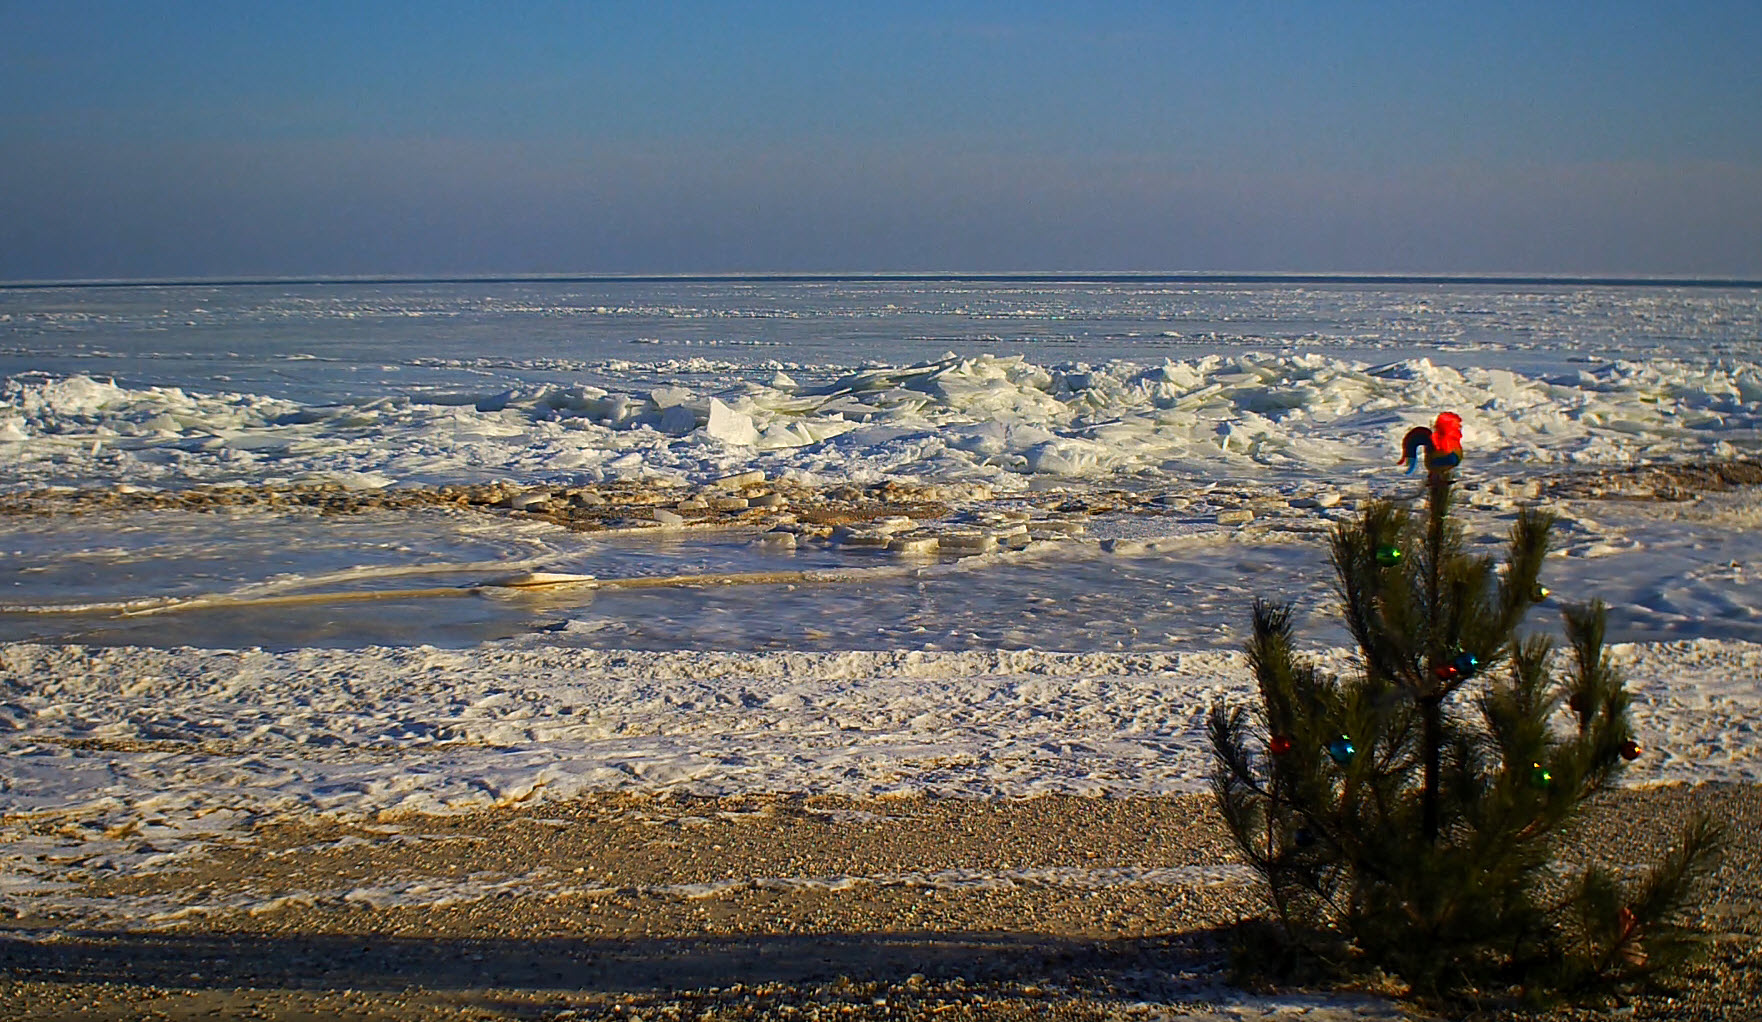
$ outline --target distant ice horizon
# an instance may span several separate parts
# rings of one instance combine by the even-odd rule
[[[1734,275],[1635,273],[1579,273],[1517,270],[1442,272],[1329,270],[1067,269],[1030,270],[936,269],[845,270],[626,271],[594,270],[250,274],[175,274],[144,276],[0,279],[0,289],[75,287],[136,287],[394,284],[544,283],[889,282],[953,282],[1229,284],[1277,283],[1504,286],[1545,285],[1762,288],[1762,277]]]

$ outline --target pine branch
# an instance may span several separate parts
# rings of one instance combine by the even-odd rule
[[[1632,901],[1632,911],[1641,923],[1652,923],[1664,920],[1680,909],[1693,887],[1710,876],[1716,867],[1724,844],[1725,826],[1710,815],[1701,813],[1690,820],[1674,848],[1650,872]]]
[[[1499,613],[1494,631],[1502,635],[1508,635],[1515,630],[1539,596],[1540,574],[1550,544],[1551,530],[1558,518],[1553,513],[1531,508],[1521,509],[1510,531],[1507,573],[1499,592]]]

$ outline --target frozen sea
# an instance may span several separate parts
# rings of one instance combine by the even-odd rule
[[[781,555],[736,534],[633,541],[469,515],[165,514],[4,519],[0,541],[14,568],[0,584],[0,639],[207,645],[477,645],[572,621],[558,641],[652,649],[697,648],[1157,650],[1195,641],[1234,643],[1247,583],[1300,595],[1317,589],[1317,535],[1204,529],[1223,505],[1298,501],[1317,492],[1391,496],[1413,486],[1390,467],[1400,434],[1447,408],[1464,414],[1469,480],[1497,490],[1572,471],[1751,456],[1762,446],[1762,293],[1754,287],[1115,279],[1066,282],[1012,279],[552,281],[403,284],[319,283],[0,288],[0,484],[10,491],[333,482],[359,490],[488,482],[564,486],[630,481],[690,486],[756,468],[771,479],[818,487],[900,480],[1032,498],[1115,489],[1193,499],[1189,514],[1088,523],[1091,542],[978,570],[894,579],[846,591],[602,594],[589,606],[387,604],[372,613],[220,613],[133,623],[106,614],[41,616],[19,610],[312,585],[347,573],[460,585],[501,565],[616,575],[865,565],[873,555],[805,549]],[[1614,523],[1606,506],[1567,524],[1567,546],[1600,551],[1565,573],[1620,607],[1633,638],[1762,636],[1714,590],[1740,584],[1742,558],[1731,523],[1699,513]],[[1099,545],[1172,532],[1191,539],[1133,557]]]
[[[692,489],[743,471],[798,488],[940,486],[954,508],[1033,517],[1110,494],[1120,510],[1086,516],[1082,531],[1025,549],[907,561],[875,549],[814,542],[787,549],[732,530],[573,531],[539,518],[435,508],[336,516],[305,509],[157,510],[0,515],[1,899],[46,899],[77,871],[153,868],[279,812],[440,812],[597,790],[923,792],[977,797],[1184,792],[1204,785],[1201,716],[1214,700],[1248,693],[1237,647],[1255,594],[1298,599],[1305,639],[1342,664],[1326,565],[1325,527],[1365,498],[1413,496],[1419,485],[1394,467],[1399,436],[1447,409],[1463,415],[1471,538],[1495,543],[1520,503],[1540,499],[1563,515],[1546,578],[1560,597],[1606,599],[1651,755],[1631,771],[1640,782],[1762,778],[1762,752],[1747,722],[1762,689],[1762,504],[1745,488],[1678,501],[1547,498],[1557,481],[1645,466],[1756,458],[1762,445],[1762,287],[1698,284],[1126,277],[641,279],[438,282],[291,282],[0,287],[0,498],[97,490],[180,491],[224,484],[335,485],[362,491],[498,482],[514,488],[638,485]],[[711,573],[831,573],[840,581],[489,593],[482,581],[534,569],[618,578]],[[415,587],[469,591],[467,598],[227,605],[228,599]],[[181,598],[201,608],[140,616],[121,609]]]

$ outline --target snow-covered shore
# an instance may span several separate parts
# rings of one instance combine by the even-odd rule
[[[214,837],[275,820],[323,816],[359,820],[406,813],[449,814],[605,792],[674,792],[704,795],[811,793],[873,798],[920,795],[1009,800],[1055,793],[1100,796],[1156,795],[1202,791],[1209,767],[1202,718],[1216,701],[1248,702],[1252,686],[1241,655],[1227,652],[1140,654],[1014,652],[656,653],[537,648],[301,650],[287,652],[15,645],[0,646],[0,742],[8,767],[0,802],[6,896],[37,901],[70,875],[158,867]],[[1629,784],[1762,780],[1762,743],[1751,720],[1762,645],[1696,640],[1614,646],[1635,694],[1635,724],[1647,752],[1626,774]],[[1333,667],[1348,667],[1344,650],[1318,654]]]

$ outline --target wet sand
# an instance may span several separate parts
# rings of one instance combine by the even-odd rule
[[[1227,985],[1230,926],[1260,911],[1257,897],[1206,797],[1096,799],[1058,796],[1006,803],[924,798],[865,802],[813,797],[700,798],[612,795],[459,816],[347,822],[313,819],[265,826],[240,842],[215,846],[180,870],[87,883],[79,893],[99,910],[73,919],[25,915],[0,921],[0,1006],[14,1019],[946,1018],[1410,1018],[1439,1014],[1381,991],[1246,991]],[[1612,863],[1651,862],[1687,811],[1706,806],[1730,823],[1731,846],[1695,917],[1714,938],[1711,956],[1680,991],[1655,993],[1612,1007],[1630,1018],[1728,1019],[1762,1014],[1762,787],[1702,786],[1625,791],[1596,808],[1571,847]],[[209,906],[146,919],[102,912],[192,890]],[[1552,1019],[1604,1018],[1608,1007],[1535,1015]],[[1482,1017],[1531,1017],[1490,1005]]]

